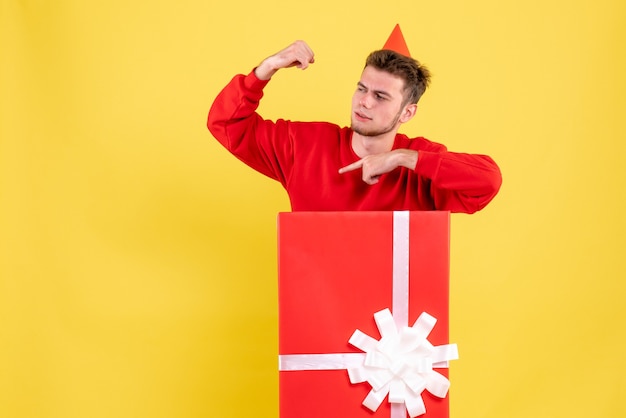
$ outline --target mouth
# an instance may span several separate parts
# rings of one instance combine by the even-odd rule
[[[355,119],[359,120],[360,121],[367,121],[371,120],[371,118],[364,114],[357,111],[354,112]]]

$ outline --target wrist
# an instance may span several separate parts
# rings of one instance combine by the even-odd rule
[[[255,74],[258,79],[266,81],[270,79],[277,71],[266,58],[255,70]]]
[[[411,170],[415,170],[418,158],[418,152],[414,150],[406,149],[397,149],[398,161],[398,166],[402,166]]]

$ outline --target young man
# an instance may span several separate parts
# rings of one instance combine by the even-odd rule
[[[256,111],[265,86],[277,71],[294,66],[304,70],[314,62],[314,53],[304,41],[297,41],[264,60],[248,75],[237,75],[218,95],[210,110],[207,125],[212,134],[234,155],[252,168],[280,182],[287,191],[293,211],[418,210],[448,210],[454,212],[473,213],[483,208],[497,193],[501,184],[501,174],[495,162],[489,156],[448,152],[445,146],[420,137],[412,139],[398,132],[401,125],[412,119],[416,112],[418,100],[429,82],[429,71],[408,55],[385,49],[373,52],[368,58],[352,100],[351,127],[343,127],[323,122],[293,122],[280,119],[276,121],[264,120]]]

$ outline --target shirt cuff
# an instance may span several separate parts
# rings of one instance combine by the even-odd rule
[[[264,87],[268,84],[270,80],[262,80],[257,77],[255,73],[256,67],[245,77],[244,82],[245,87],[251,90],[262,91]]]
[[[420,150],[418,153],[418,160],[415,169],[416,173],[430,179],[434,179],[438,172],[441,162],[441,157],[440,153],[436,153],[425,151]]]

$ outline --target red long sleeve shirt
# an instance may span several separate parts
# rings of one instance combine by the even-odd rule
[[[446,210],[453,212],[473,213],[483,208],[497,193],[501,184],[500,169],[489,156],[448,152],[445,146],[420,137],[412,138],[397,133],[393,149],[405,148],[418,151],[418,160],[414,170],[401,167],[381,176],[378,183],[369,186],[362,179],[360,170],[339,174],[338,169],[360,159],[354,152],[351,145],[352,129],[324,122],[295,122],[280,119],[276,121],[265,120],[256,112],[267,81],[259,80],[252,71],[248,76],[238,75],[219,93],[210,110],[207,126],[216,139],[234,155],[253,169],[280,182],[287,191],[293,211],[321,211]]]

